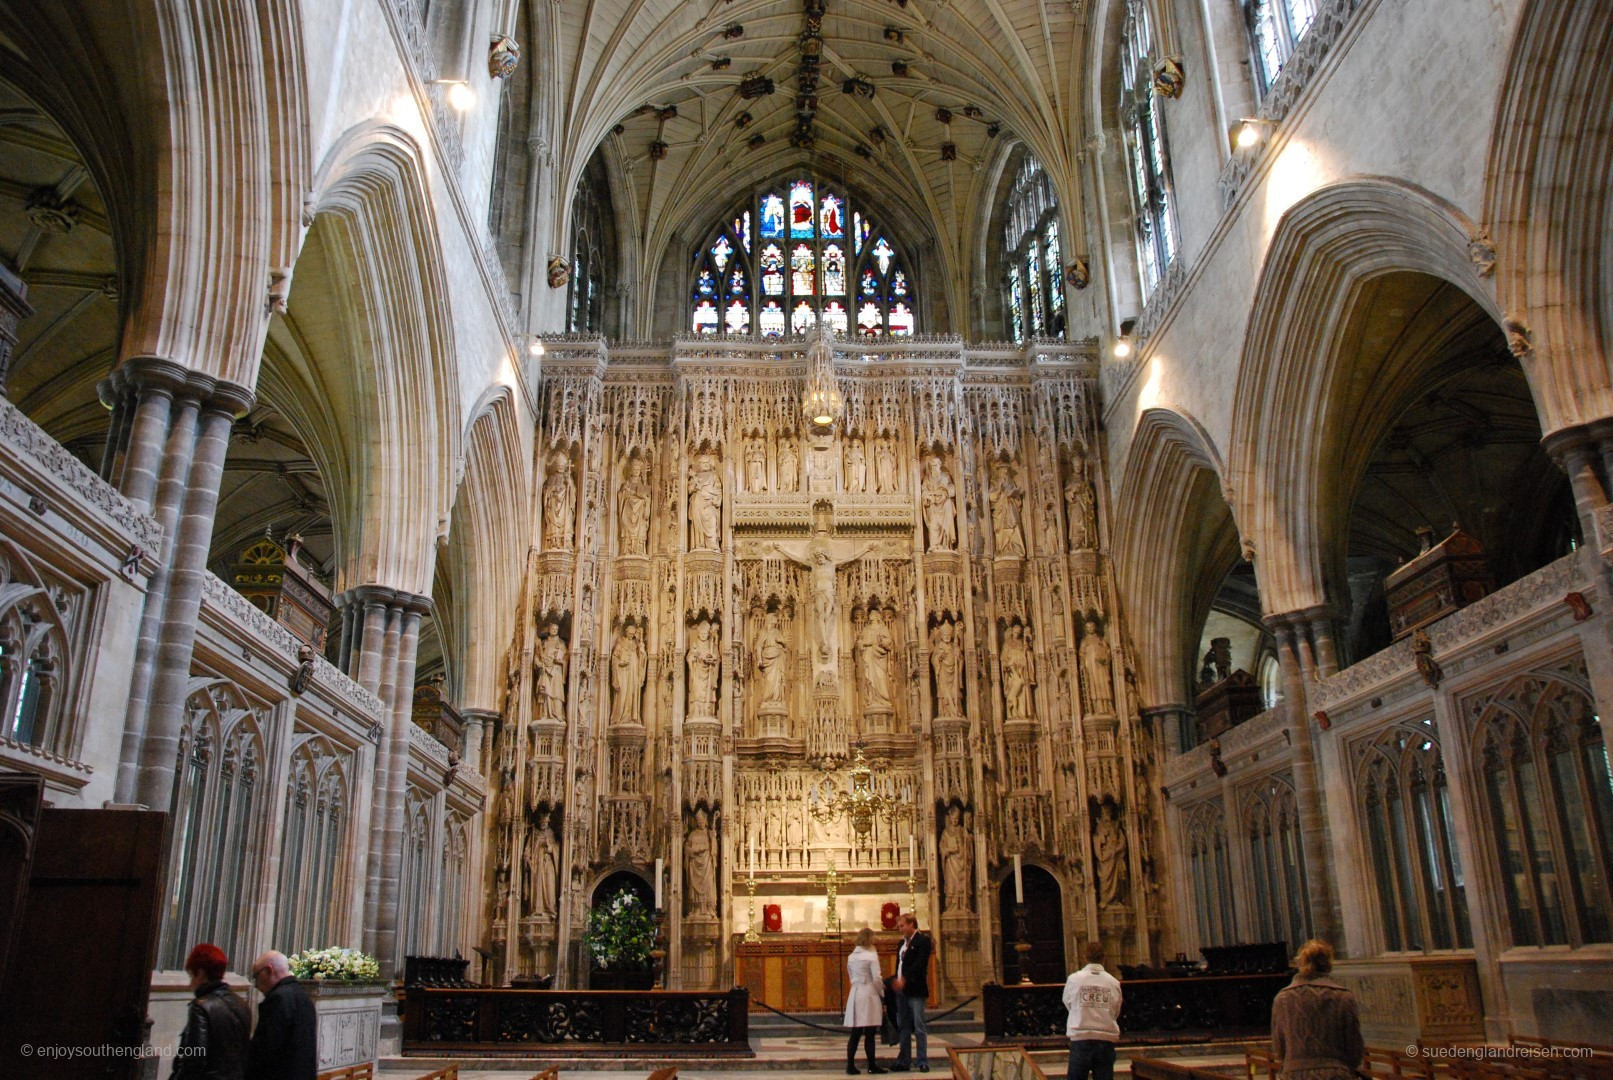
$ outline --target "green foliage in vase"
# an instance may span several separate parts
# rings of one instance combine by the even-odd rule
[[[599,968],[607,970],[631,970],[649,968],[655,936],[655,927],[650,913],[638,896],[628,889],[624,889],[588,912],[583,940]]]

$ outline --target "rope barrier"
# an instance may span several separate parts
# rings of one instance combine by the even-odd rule
[[[840,1025],[829,1025],[821,1024],[788,1014],[760,1000],[755,1000],[756,1004],[785,1019],[803,1026],[837,1034],[845,1034],[857,1030]],[[974,995],[945,1011],[926,1018],[926,1024],[944,1019],[977,1000],[979,995]]]

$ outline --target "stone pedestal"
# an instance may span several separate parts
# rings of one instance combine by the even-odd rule
[[[941,962],[939,966],[941,980],[940,997],[947,1001],[961,1000],[977,992],[981,982],[980,969],[981,960],[978,936],[978,919],[973,912],[962,910],[943,914],[940,920],[940,942]]]
[[[318,1069],[322,1071],[375,1062],[382,1051],[390,1055],[401,1052],[401,1027],[398,1021],[396,1002],[386,984],[377,982],[348,983],[325,980],[311,980],[301,983],[315,1005],[318,1028]],[[389,1016],[383,1033],[383,1007]]]
[[[789,738],[789,721],[788,710],[781,704],[767,704],[760,708],[757,715],[758,719],[757,736],[761,738]]]
[[[1341,961],[1334,964],[1333,979],[1353,992],[1357,1000],[1363,1037],[1368,1045],[1403,1045],[1419,1040],[1430,1042],[1484,1040],[1484,1014],[1476,963],[1471,957],[1432,957],[1422,958]]]

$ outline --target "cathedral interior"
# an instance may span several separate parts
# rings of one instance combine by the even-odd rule
[[[360,948],[401,979],[406,956],[465,957],[484,984],[536,976],[588,986],[587,913],[624,886],[665,911],[665,986],[712,991],[736,984],[747,939],[879,926],[892,900],[935,936],[940,1001],[961,1002],[987,982],[1061,982],[1091,940],[1122,966],[1152,969],[1215,947],[1328,939],[1367,1024],[1473,1034],[1601,1038],[1613,1005],[1613,779],[1600,711],[1613,692],[1613,15],[1603,0],[163,0],[74,4],[0,3],[0,772],[41,778],[48,807],[165,811],[151,1010],[184,1008],[182,960],[195,942],[217,942],[238,969],[262,949]]]

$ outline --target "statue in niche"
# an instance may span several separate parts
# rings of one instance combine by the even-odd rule
[[[576,490],[572,475],[572,463],[564,450],[556,450],[550,457],[548,476],[545,481],[543,499],[544,527],[544,547],[548,550],[565,550],[571,547],[576,506]]]
[[[948,808],[946,823],[942,831],[939,844],[939,851],[941,862],[943,894],[945,910],[950,913],[970,910],[972,906],[968,880],[968,860],[966,854],[966,838],[962,823],[962,810],[955,805]]]
[[[955,626],[949,621],[942,621],[931,631],[931,664],[935,680],[935,715],[939,718],[963,717],[961,696],[962,650],[956,638]]]
[[[877,493],[884,494],[894,493],[897,489],[897,459],[893,439],[888,436],[881,436],[876,442],[874,448],[875,476],[875,488]]]
[[[849,441],[845,451],[845,489],[849,492],[863,492],[866,488],[866,455],[863,441],[859,437]]]
[[[785,844],[786,856],[794,861],[800,861],[803,844],[802,825],[799,811],[791,811],[786,818],[785,825]]]
[[[565,716],[567,647],[560,635],[558,624],[551,622],[546,624],[541,634],[535,657],[535,676],[538,698],[538,720],[563,720]]]
[[[782,492],[793,492],[797,489],[799,477],[799,457],[796,442],[793,436],[786,435],[779,443],[778,456],[778,486]]]
[[[767,805],[766,830],[766,846],[771,858],[777,858],[770,853],[781,852],[785,839],[783,820],[783,811],[779,802],[775,800],[770,800]]]
[[[1025,556],[1026,548],[1021,522],[1023,497],[1014,478],[1011,466],[1005,462],[998,462],[993,467],[993,480],[989,497],[992,521],[995,552],[997,556]]]
[[[1071,474],[1064,488],[1064,493],[1071,551],[1093,550],[1096,546],[1095,517],[1095,498],[1087,471],[1085,457],[1078,452],[1071,459]]]
[[[651,490],[646,480],[647,464],[643,458],[634,457],[629,461],[626,478],[618,497],[618,553],[629,555],[643,555],[647,553],[651,513]]]
[[[551,814],[545,811],[539,816],[536,826],[528,837],[526,866],[525,897],[527,909],[533,916],[553,916],[557,910],[556,897],[558,878],[558,863],[557,844],[550,824]]]
[[[696,623],[687,654],[688,670],[688,716],[692,718],[716,717],[717,684],[720,665],[720,645],[713,632],[713,625],[709,620],[703,619]]]
[[[892,709],[890,666],[895,649],[895,642],[886,623],[884,613],[875,606],[870,611],[856,645],[862,680],[864,709]]]
[[[765,492],[767,488],[767,467],[766,452],[761,438],[753,438],[748,441],[745,453],[746,487],[748,491],[755,493]]]
[[[696,810],[685,838],[684,861],[686,888],[686,910],[689,916],[713,917],[716,913],[716,853],[715,830],[709,822],[704,808]]]
[[[760,706],[784,706],[789,662],[788,642],[779,624],[778,611],[766,612],[755,646],[756,665],[760,690]]]
[[[1111,663],[1111,650],[1104,640],[1095,620],[1087,619],[1084,625],[1083,635],[1078,654],[1083,687],[1086,691],[1088,711],[1094,714],[1111,714],[1114,708]]]
[[[689,517],[691,528],[691,550],[720,550],[720,539],[722,504],[722,486],[715,457],[706,452],[697,457],[690,478]]]
[[[940,454],[928,456],[922,491],[923,514],[927,538],[927,550],[955,550],[957,546],[957,528],[956,491],[954,482],[944,469]]]
[[[1007,628],[1001,654],[1002,676],[1007,720],[1032,720],[1034,713],[1032,689],[1034,682],[1031,653],[1025,638],[1024,627],[1016,623]]]
[[[848,550],[845,541],[830,541],[826,529],[818,529],[811,541],[774,542],[766,549],[809,568],[811,580],[813,630],[817,668],[829,667],[839,655],[839,635],[836,572],[838,566],[854,561],[878,545],[867,541]]]
[[[613,696],[610,717],[611,724],[622,723],[642,723],[642,695],[647,673],[646,661],[647,655],[640,627],[635,623],[628,622],[624,627],[613,648],[610,661]]]
[[[1105,801],[1094,829],[1093,851],[1097,870],[1097,885],[1099,907],[1105,907],[1123,903],[1127,876],[1127,843],[1122,826],[1118,818],[1118,809],[1114,803]]]
[[[1041,517],[1041,529],[1040,534],[1041,554],[1045,556],[1055,554],[1059,546],[1059,531],[1055,501],[1049,500],[1043,506]]]

